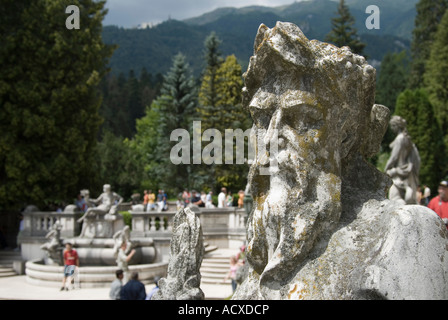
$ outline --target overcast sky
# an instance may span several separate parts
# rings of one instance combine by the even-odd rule
[[[109,10],[103,22],[104,25],[116,25],[122,27],[128,28],[137,26],[142,23],[158,23],[166,20],[170,18],[178,20],[194,17],[221,7],[243,7],[251,5],[260,5],[273,7],[293,3],[295,0],[107,0],[106,6]]]

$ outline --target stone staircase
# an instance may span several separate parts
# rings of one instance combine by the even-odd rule
[[[227,274],[230,268],[230,257],[239,251],[232,249],[217,249],[213,251],[206,253],[203,260],[200,270],[201,274],[201,283],[206,284],[223,285],[230,286],[231,282],[230,278],[229,280],[223,281]]]
[[[6,250],[0,250],[0,277],[5,277],[16,276],[17,274],[14,270],[13,266],[13,262],[16,261],[21,261],[22,259],[20,251]]]

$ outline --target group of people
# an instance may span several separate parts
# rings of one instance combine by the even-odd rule
[[[215,208],[216,206],[213,202],[213,191],[210,191],[206,194],[204,191],[200,192],[193,190],[190,192],[187,188],[183,192],[178,195],[177,204],[177,209],[184,208],[193,205],[200,207],[211,208]],[[217,207],[220,208],[230,207],[234,206],[234,196],[231,191],[227,191],[227,190],[224,186],[218,195]],[[238,194],[238,201],[237,199],[238,208],[243,208],[244,204],[244,191],[240,190]]]
[[[211,190],[207,195],[204,191],[200,192],[193,190],[189,191],[188,189],[184,189],[183,193],[179,193],[177,199],[176,204],[177,210],[195,205],[196,206],[206,208],[215,208],[212,197],[213,193]]]
[[[117,255],[117,263],[118,269],[116,272],[116,279],[112,282],[109,295],[112,300],[150,300],[152,296],[158,289],[158,278],[154,279],[156,285],[151,292],[147,296],[145,287],[138,277],[138,272],[134,271],[128,277],[129,271],[128,264],[129,262],[135,254],[135,249],[131,249],[129,253],[127,249],[128,245],[126,241],[123,241]]]
[[[144,284],[139,280],[139,276],[137,271],[131,272],[130,280],[124,283],[124,274],[123,270],[119,269],[116,272],[116,279],[112,282],[109,294],[110,300],[151,300],[152,296],[159,290],[158,283],[159,278],[157,276],[154,280],[155,286],[147,295],[146,293],[146,289]]]
[[[218,208],[231,207],[233,206],[234,198],[233,194],[224,187],[222,187],[220,192],[218,196]],[[238,191],[238,198],[237,202],[238,208],[243,208],[244,204],[244,195],[245,195],[243,190]]]
[[[118,269],[115,274],[117,278],[112,282],[109,294],[110,298],[114,300],[150,300],[152,296],[159,290],[158,283],[159,278],[157,276],[154,280],[155,286],[147,295],[146,292],[145,286],[139,279],[138,272],[134,271],[128,276],[129,271],[128,262],[131,260],[135,253],[135,249],[131,249],[130,253],[126,253],[127,246],[126,242],[123,242],[118,253],[117,258]],[[64,265],[62,285],[59,291],[69,291],[69,287],[71,284],[71,289],[75,289],[75,281],[78,275],[79,261],[79,257],[77,252],[73,247],[71,243],[66,243],[63,253]]]
[[[149,189],[150,190],[144,190],[144,195],[143,199],[144,211],[149,212],[153,210],[157,210],[159,212],[168,210],[167,199],[167,195],[165,191],[161,189],[158,190],[158,192],[157,196],[155,195],[153,191]]]

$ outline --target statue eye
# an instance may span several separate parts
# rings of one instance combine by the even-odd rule
[[[299,104],[301,105],[292,106],[284,110],[283,122],[292,128],[302,131],[306,131],[312,129],[319,129],[323,124],[323,115],[317,110],[313,107],[308,106],[303,104]]]
[[[253,120],[256,126],[260,128],[265,128],[266,130],[269,126],[272,115],[272,114],[273,113],[266,109],[262,109],[257,107],[250,107],[250,112]]]

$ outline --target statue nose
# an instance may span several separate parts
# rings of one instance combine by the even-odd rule
[[[280,124],[282,115],[282,111],[279,107],[274,113],[269,124],[269,126],[263,141],[266,146],[269,146],[274,139],[277,143],[278,135],[278,131],[280,127]]]

